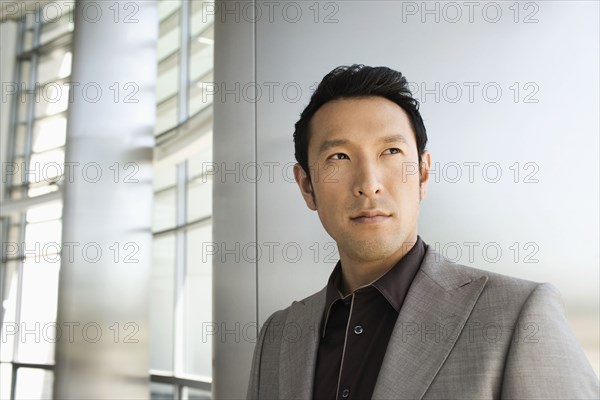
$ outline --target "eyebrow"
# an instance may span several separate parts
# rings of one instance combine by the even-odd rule
[[[407,142],[406,137],[401,134],[397,134],[393,135],[390,135],[383,138],[382,138],[381,142],[386,143],[390,143],[401,142],[406,144]]]
[[[332,148],[350,143],[347,139],[330,139],[332,140],[327,140],[322,143],[319,150],[319,154],[323,153]],[[389,135],[382,138],[379,142],[386,143],[392,143],[401,142],[406,144],[407,142],[406,138],[400,134],[396,134],[394,135]]]
[[[319,150],[319,154],[321,154],[334,147],[350,143],[349,142],[349,141],[345,139],[333,139],[331,140],[327,140],[322,143]]]

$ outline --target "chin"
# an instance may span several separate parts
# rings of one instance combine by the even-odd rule
[[[397,243],[393,242],[393,243],[375,239],[368,239],[366,240],[359,240],[353,241],[349,246],[352,250],[347,254],[353,254],[354,258],[366,261],[374,261],[386,259],[394,254],[398,249]]]

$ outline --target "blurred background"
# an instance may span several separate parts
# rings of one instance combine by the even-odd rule
[[[433,166],[428,198],[422,203],[419,232],[424,241],[450,260],[486,270],[553,284],[562,292],[567,317],[596,374],[600,372],[599,177],[599,4],[586,1],[519,2],[293,1],[1,1],[1,61],[0,146],[2,162],[0,292],[1,299],[0,390],[1,399],[100,398],[206,399],[244,398],[257,331],[271,313],[324,287],[338,257],[334,241],[323,230],[317,216],[306,208],[293,180],[293,126],[322,76],[340,64],[387,65],[404,73],[421,104]]]

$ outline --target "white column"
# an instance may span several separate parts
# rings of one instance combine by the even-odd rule
[[[71,98],[67,134],[63,222],[63,245],[59,292],[58,325],[62,330],[62,336],[56,347],[56,361],[54,399],[148,398],[148,283],[151,260],[152,178],[153,128],[155,121],[156,47],[158,35],[157,1],[78,1],[74,11],[75,17]]]
[[[257,310],[257,264],[251,251],[242,258],[239,249],[256,242],[256,183],[238,177],[236,172],[256,161],[256,106],[253,92],[243,96],[239,88],[255,82],[255,25],[251,19],[241,20],[239,14],[243,2],[219,1],[215,3],[215,63],[214,67],[215,85],[220,89],[213,99],[214,119],[213,158],[220,171],[213,179],[213,241],[218,244],[218,250],[213,257],[213,321],[220,331],[213,338],[213,387],[212,394],[214,399],[239,399],[245,397],[254,347]]]

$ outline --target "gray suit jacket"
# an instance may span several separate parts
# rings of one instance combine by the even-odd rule
[[[549,284],[530,282],[451,263],[429,248],[407,295],[392,333],[373,394],[373,399],[600,399],[599,381],[577,342],[566,320],[558,291]],[[247,397],[251,399],[311,399],[319,338],[319,326],[324,309],[326,288],[272,315],[262,327],[255,349]]]

